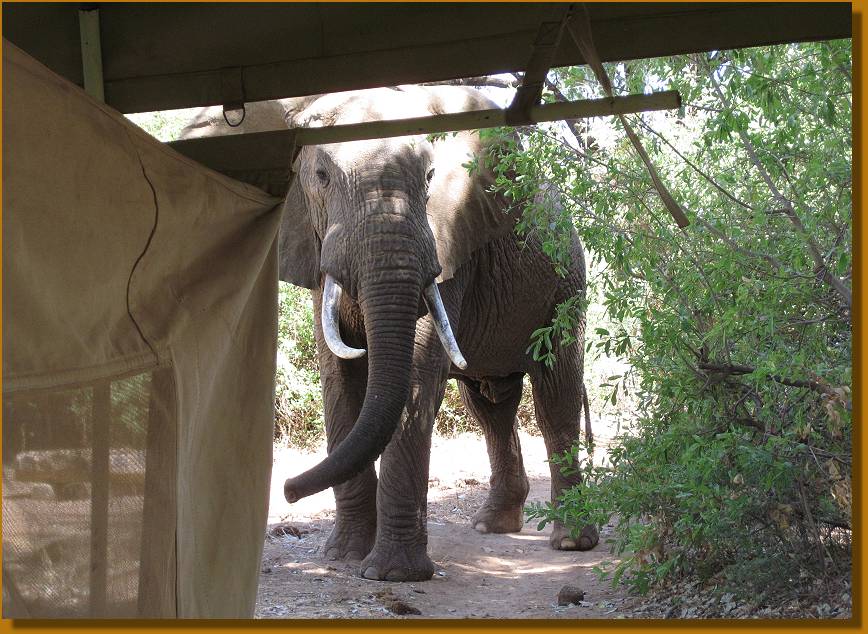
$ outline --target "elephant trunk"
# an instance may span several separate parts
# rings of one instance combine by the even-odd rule
[[[417,312],[422,290],[421,276],[416,263],[405,254],[414,252],[404,245],[400,264],[392,266],[389,270],[378,269],[370,272],[359,281],[359,303],[364,316],[369,358],[368,381],[365,398],[356,423],[344,440],[319,464],[296,477],[286,480],[284,487],[285,498],[291,503],[352,478],[377,459],[385,449],[399,423],[409,392]]]

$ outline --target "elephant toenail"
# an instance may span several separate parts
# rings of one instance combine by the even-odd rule
[[[485,522],[478,522],[474,527],[476,531],[477,531],[481,533],[489,533],[488,528]]]
[[[327,551],[326,556],[327,559],[333,561],[339,559],[339,552],[337,548],[332,548]]]
[[[565,538],[561,540],[561,549],[567,550],[576,549],[576,542],[569,538]]]
[[[385,579],[388,581],[398,581],[398,582],[406,580],[407,576],[406,571],[399,569],[393,569],[386,574]]]
[[[370,566],[363,571],[362,576],[367,579],[376,580],[380,580],[380,577],[378,571],[374,566]]]

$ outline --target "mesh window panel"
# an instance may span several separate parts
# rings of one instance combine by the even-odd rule
[[[174,610],[174,487],[161,481],[168,477],[173,484],[175,440],[170,372],[163,369],[121,378],[104,380],[74,389],[46,390],[3,395],[3,616],[39,618],[169,616]]]

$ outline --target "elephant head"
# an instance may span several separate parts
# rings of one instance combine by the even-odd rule
[[[296,174],[286,198],[281,235],[280,279],[308,288],[323,288],[322,322],[324,336],[334,354],[349,359],[366,353],[343,344],[337,322],[337,308],[342,290],[358,302],[364,320],[368,358],[368,384],[363,406],[351,433],[318,465],[285,483],[285,497],[291,502],[349,479],[376,460],[394,434],[408,396],[416,320],[428,305],[453,364],[463,365],[436,286],[451,277],[476,249],[512,228],[514,220],[502,198],[489,192],[494,176],[482,167],[470,174],[464,165],[483,150],[477,133],[462,133],[431,142],[424,135],[304,147],[294,169]],[[477,91],[459,87],[404,87],[327,95],[287,113],[289,125],[314,127],[420,116],[495,107]]]

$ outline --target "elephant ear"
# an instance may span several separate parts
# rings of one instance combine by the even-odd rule
[[[462,132],[455,135],[448,134],[434,142],[434,175],[430,185],[427,211],[429,224],[435,239],[437,256],[443,271],[436,281],[442,282],[451,278],[473,253],[491,241],[509,233],[513,228],[522,210],[510,208],[510,204],[502,195],[491,192],[496,176],[479,160],[476,168],[469,172],[468,165],[482,155],[484,147],[478,132]],[[438,87],[415,88],[428,93],[429,109],[435,114],[494,108],[495,104],[471,88],[442,86]]]
[[[280,229],[279,246],[279,279],[309,289],[318,288],[320,281],[320,255],[321,247],[320,240],[314,229],[309,210],[296,174],[286,195]]]

